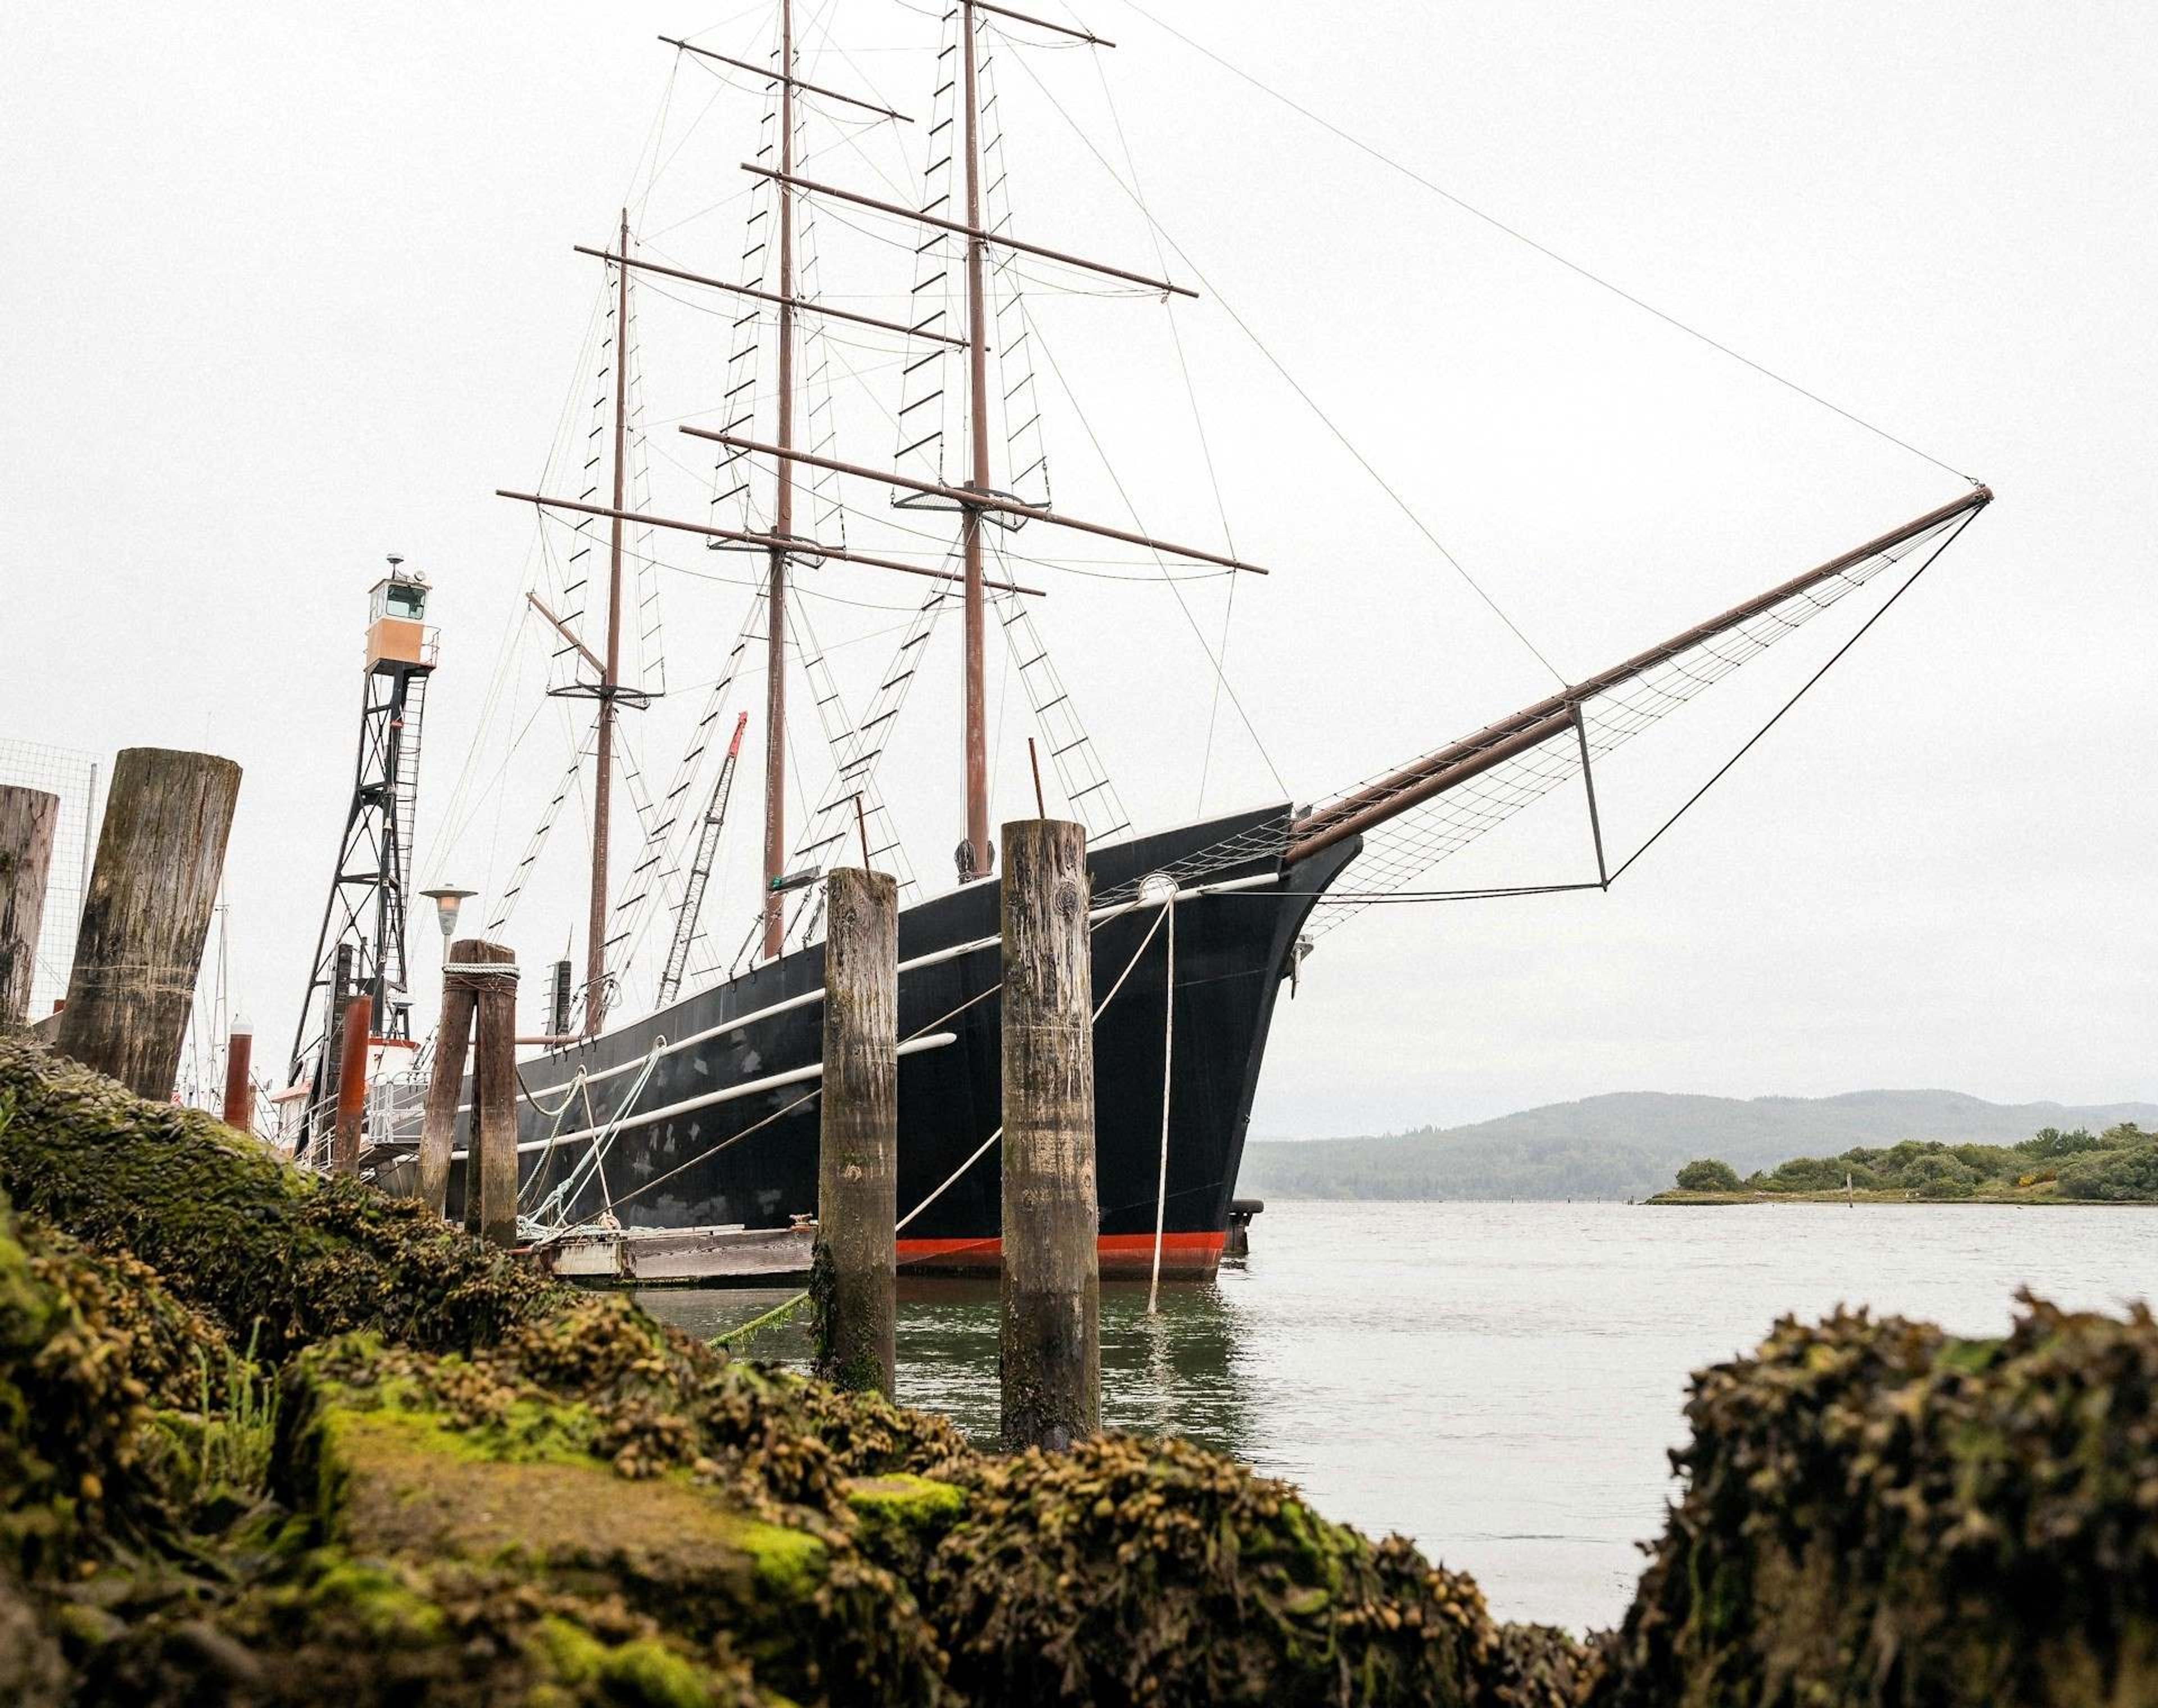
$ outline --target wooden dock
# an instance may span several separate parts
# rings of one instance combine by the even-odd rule
[[[606,1287],[766,1285],[808,1277],[817,1225],[805,1220],[785,1229],[750,1229],[740,1225],[681,1228],[585,1228],[519,1250],[519,1254],[543,1272],[578,1284]]]

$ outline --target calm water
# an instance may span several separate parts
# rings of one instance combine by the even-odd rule
[[[2102,1308],[2158,1296],[2158,1220],[2138,1210],[1802,1205],[1680,1210],[1600,1204],[1273,1205],[1254,1226],[1252,1256],[1208,1285],[1165,1288],[1162,1316],[1147,1318],[1144,1285],[1104,1287],[1102,1410],[1113,1428],[1189,1435],[1302,1485],[1321,1511],[1376,1534],[1398,1529],[1433,1556],[1477,1575],[1499,1617],[1586,1628],[1614,1623],[1631,1597],[1641,1541],[1660,1530],[1687,1372],[1751,1346],[1782,1312],[1818,1316],[1840,1301],[1930,1318],[1964,1334],[2004,1329],[2020,1283],[2066,1305]],[[898,1339],[900,1396],[989,1440],[997,1427],[995,1284],[903,1281]],[[695,1332],[719,1333],[786,1297],[783,1292],[648,1293],[644,1303]],[[798,1360],[807,1343],[791,1324],[760,1341],[759,1355]]]

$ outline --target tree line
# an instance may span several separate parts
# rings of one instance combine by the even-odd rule
[[[2082,1126],[2066,1132],[2049,1126],[2014,1146],[1908,1140],[1887,1148],[1856,1147],[1834,1156],[1796,1158],[1742,1177],[1727,1164],[1713,1157],[1692,1159],[1676,1170],[1676,1184],[1683,1190],[1805,1195],[1845,1191],[1899,1192],[1922,1200],[1953,1200],[1980,1197],[2051,1196],[2083,1201],[2158,1200],[2158,1135],[2126,1121],[2094,1134]]]

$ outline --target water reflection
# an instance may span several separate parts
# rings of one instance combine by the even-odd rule
[[[1104,1282],[1102,1302],[1102,1408],[1105,1427],[1140,1433],[1184,1435],[1242,1459],[1253,1457],[1257,1444],[1252,1395],[1247,1388],[1249,1313],[1235,1296],[1235,1274],[1226,1272],[1222,1281],[1164,1285],[1157,1314],[1149,1317],[1144,1282]],[[999,1427],[998,1355],[999,1309],[998,1283],[992,1278],[903,1277],[899,1285],[896,1348],[899,1401],[947,1416],[973,1441],[993,1444]],[[791,1298],[792,1289],[652,1290],[638,1296],[652,1313],[702,1337],[725,1333]],[[806,1330],[799,1313],[760,1334],[747,1353],[758,1358],[805,1368],[810,1355]]]

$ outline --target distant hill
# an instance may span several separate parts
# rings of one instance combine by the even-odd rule
[[[2006,1143],[2023,1140],[2042,1127],[2101,1128],[2124,1121],[2158,1126],[2158,1104],[2140,1102],[2077,1107],[2049,1102],[2006,1106],[1949,1091],[1862,1091],[1825,1098],[1765,1097],[1746,1100],[1686,1094],[1615,1093],[1541,1107],[1472,1125],[1355,1138],[1253,1141],[1247,1146],[1236,1189],[1241,1195],[1342,1199],[1618,1199],[1644,1196],[1670,1186],[1676,1168],[1696,1156],[1720,1157],[1742,1174],[1801,1155],[1835,1154],[1857,1145],[1886,1145],[1907,1138]]]

